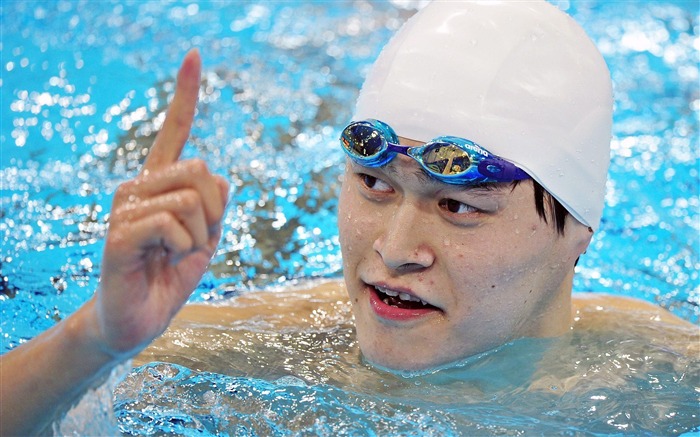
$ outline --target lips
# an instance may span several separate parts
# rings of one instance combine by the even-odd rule
[[[404,320],[410,320],[426,316],[441,311],[440,309],[409,293],[382,286],[368,285],[371,307],[378,316],[382,318],[399,321]]]

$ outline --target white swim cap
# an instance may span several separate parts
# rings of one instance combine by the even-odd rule
[[[597,230],[604,205],[604,194],[609,163],[612,119],[612,93],[610,75],[602,56],[580,26],[569,16],[545,1],[434,1],[410,18],[385,47],[368,75],[357,102],[354,120],[373,118],[386,122],[402,137],[424,142],[443,135],[457,136],[474,141],[493,153],[515,163],[537,181],[581,223]]]

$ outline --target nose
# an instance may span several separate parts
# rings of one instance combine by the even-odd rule
[[[420,218],[420,214],[414,205],[408,205],[404,204],[399,207],[390,219],[384,222],[383,230],[379,234],[373,244],[373,248],[381,257],[385,265],[394,270],[405,272],[422,270],[431,266],[435,260],[435,254],[430,245],[431,227],[429,221],[424,221]]]

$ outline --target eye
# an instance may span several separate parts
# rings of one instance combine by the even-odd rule
[[[362,173],[359,173],[358,176],[362,182],[365,188],[373,191],[382,192],[390,192],[394,189],[388,184],[382,180],[374,176]]]
[[[467,214],[477,212],[479,211],[479,209],[453,199],[443,198],[438,203],[439,207],[453,214]]]

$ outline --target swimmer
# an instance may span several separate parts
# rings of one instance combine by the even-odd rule
[[[338,219],[345,286],[355,319],[358,342],[364,358],[376,365],[402,371],[440,367],[522,337],[556,337],[570,330],[574,314],[589,305],[635,309],[678,324],[687,323],[648,303],[596,295],[593,302],[571,297],[574,267],[598,227],[603,208],[612,123],[612,92],[608,68],[591,41],[572,19],[547,2],[433,2],[410,19],[385,47],[363,85],[352,121],[342,131],[341,146],[347,155],[346,172],[340,194]],[[202,160],[179,160],[194,117],[202,63],[197,50],[186,54],[178,75],[175,97],[139,176],[119,187],[114,198],[98,290],[90,301],[51,329],[0,358],[1,435],[35,434],[46,429],[89,389],[101,383],[114,366],[137,354],[165,330],[204,274],[221,234],[220,224],[227,200],[228,182],[209,172]],[[185,317],[200,316],[225,310],[196,305],[183,312]],[[438,147],[450,148],[451,171],[440,171]],[[274,293],[263,298],[279,299]]]

